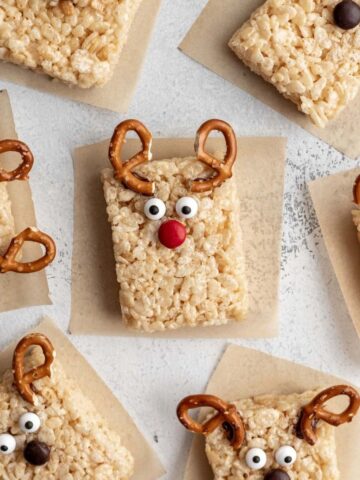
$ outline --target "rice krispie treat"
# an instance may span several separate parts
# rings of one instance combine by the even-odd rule
[[[250,18],[234,35],[230,41],[229,46],[242,61],[253,71],[277,88],[279,92],[296,104],[299,110],[308,115],[317,126],[324,127],[329,120],[334,119],[337,115],[358,93],[360,84],[360,0],[285,0],[266,0],[264,4],[255,11]]]
[[[45,74],[69,84],[85,88],[104,85],[111,77],[121,52],[127,40],[128,34],[141,0],[57,0],[53,1],[43,0],[0,0],[0,59]]]
[[[226,324],[229,320],[241,321],[245,316],[248,302],[244,259],[236,182],[232,175],[232,168],[237,156],[236,136],[230,126],[219,120],[208,121],[199,130],[196,145],[197,157],[177,158],[148,162],[151,158],[151,134],[139,121],[129,120],[120,124],[116,129],[110,145],[110,159],[114,168],[103,170],[102,175],[108,217],[112,230],[117,278],[120,285],[120,302],[123,319],[129,327],[149,332],[191,326],[205,326]],[[226,138],[227,150],[224,161],[207,154],[204,149],[207,137],[212,130],[221,131]],[[121,148],[128,130],[136,131],[140,138],[144,149],[124,164],[121,159]]]
[[[40,334],[31,334],[21,340],[14,353],[13,362],[13,369],[4,373],[0,387],[0,478],[10,480],[128,480],[133,474],[134,462],[131,454],[122,444],[120,437],[114,432],[110,430],[91,402],[85,397],[76,384],[67,377],[60,364],[55,358],[55,353],[48,338]]]
[[[34,161],[32,153],[26,144],[17,140],[2,140],[0,143],[0,154],[8,152],[16,152],[21,155],[22,161],[20,165],[10,172],[0,168],[0,274],[9,272],[26,273],[31,273],[41,270],[51,263],[55,257],[56,253],[56,247],[54,241],[46,234],[37,230],[36,228],[28,228],[16,236],[14,221],[11,211],[11,204],[6,187],[7,182],[18,180],[27,180]],[[44,255],[39,259],[30,262],[20,263],[22,245],[27,241],[41,244],[45,249]]]
[[[201,433],[206,436],[206,453],[214,474],[214,480],[341,480],[337,464],[335,435],[333,427],[351,421],[360,408],[360,396],[352,387],[341,385],[329,388],[317,394],[313,392],[279,396],[267,395],[235,401],[231,405],[212,395],[196,395],[185,398],[178,406],[178,418],[186,428],[196,433]],[[326,406],[326,401],[341,395],[349,396],[349,406],[340,414],[329,411]],[[210,413],[203,424],[196,422],[189,414],[189,410],[204,406],[211,407],[216,412]]]
[[[3,255],[6,251],[12,238],[15,236],[15,229],[14,220],[11,211],[11,205],[6,186],[6,185],[3,181],[0,185],[0,255]]]
[[[356,179],[353,190],[353,195],[354,207],[352,211],[353,220],[355,225],[357,229],[357,233],[359,241],[360,241],[360,174]]]
[[[24,144],[22,142],[10,140],[2,140],[0,143],[0,154],[10,151],[17,151],[22,157],[22,162],[18,169],[11,172],[8,172],[1,168],[1,162],[0,165],[0,255],[2,255],[6,252],[11,240],[15,235],[15,225],[11,210],[11,204],[6,185],[8,181],[21,180],[26,180],[33,164],[33,157],[29,148]]]

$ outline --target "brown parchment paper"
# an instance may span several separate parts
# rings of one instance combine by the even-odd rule
[[[182,52],[219,75],[257,98],[306,130],[350,157],[355,158],[360,155],[360,137],[358,127],[360,120],[360,93],[335,120],[331,122],[323,129],[316,127],[307,116],[298,111],[296,106],[291,101],[284,99],[280,93],[274,87],[252,72],[242,62],[228,47],[228,42],[237,29],[250,17],[252,12],[262,4],[265,0],[210,0],[199,17],[189,31],[179,47]]]
[[[264,394],[284,394],[299,393],[309,390],[326,387],[337,384],[350,384],[346,380],[305,367],[258,351],[237,346],[231,344],[227,349],[209,382],[206,393],[216,395],[226,400],[232,401]],[[360,440],[360,415],[357,415],[351,424],[344,425],[336,429],[336,437],[337,449],[340,472],[340,478],[344,480],[358,480],[360,468],[360,456],[355,453]],[[194,438],[185,470],[184,480],[213,480],[213,475],[205,454],[203,437],[194,435]],[[184,397],[188,395],[203,392],[184,392]]]
[[[20,274],[12,273],[0,274],[0,312],[3,312],[29,306],[51,304],[45,270],[40,272],[29,274]],[[29,226],[36,226],[36,222],[31,192],[29,182],[25,181],[14,181],[7,184],[8,191],[12,206],[12,212],[15,219],[15,223],[16,233],[19,233]],[[0,91],[0,139],[13,139],[17,138],[9,98],[6,91]],[[22,250],[24,261],[41,257],[42,253],[41,247],[36,243],[26,242]],[[8,153],[0,155],[0,165],[4,168],[11,170],[18,164],[19,158],[17,154]]]
[[[353,205],[353,185],[356,178],[360,173],[360,168],[343,172],[313,181],[309,185],[311,195],[329,256],[334,269],[349,312],[357,332],[360,338],[360,246],[357,239],[356,227],[353,225],[351,212]]]
[[[112,79],[103,87],[97,87],[89,89],[84,89],[69,86],[47,76],[30,71],[9,63],[0,62],[0,79],[8,81],[45,92],[68,98],[72,100],[122,113],[126,111],[132,98],[145,56],[157,15],[161,4],[161,0],[143,0],[136,15],[129,34],[128,41],[122,51]]]
[[[74,379],[84,394],[88,397],[105,420],[110,428],[120,435],[124,444],[131,452],[135,460],[135,473],[131,480],[154,480],[161,477],[165,472],[158,458],[120,402],[92,368],[66,337],[56,326],[50,318],[46,318],[30,332],[39,332],[48,336],[55,348],[59,360],[68,376]],[[5,370],[11,367],[13,352],[17,342],[15,342],[0,353],[0,374],[3,374]]]
[[[239,138],[239,159],[236,164],[239,181],[239,193],[241,198],[242,220],[250,295],[250,313],[243,323],[233,322],[225,326],[188,328],[148,335],[131,330],[124,325],[121,318],[111,236],[111,228],[107,220],[106,207],[100,177],[101,169],[110,165],[107,156],[109,141],[77,149],[74,154],[75,186],[74,238],[72,276],[72,301],[70,329],[72,333],[132,336],[153,336],[169,338],[201,338],[264,337],[277,335],[278,286],[279,281],[283,194],[286,141],[281,138],[260,137]],[[154,159],[194,156],[194,139],[154,139],[152,151]],[[138,150],[138,140],[129,139],[123,149],[123,158],[128,158]],[[224,150],[223,140],[215,137],[208,140],[207,147],[211,152]]]

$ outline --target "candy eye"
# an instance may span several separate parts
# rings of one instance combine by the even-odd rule
[[[177,201],[176,206],[176,211],[178,215],[182,218],[188,219],[192,218],[197,214],[198,210],[198,204],[196,200],[192,197],[182,197]]]
[[[40,418],[34,413],[29,412],[22,415],[21,416],[19,420],[19,426],[22,432],[27,433],[33,433],[39,430],[41,423]]]
[[[14,452],[16,447],[16,441],[14,437],[12,435],[8,434],[1,434],[0,437],[0,454],[7,455],[8,455]]]
[[[285,466],[290,466],[294,463],[295,463],[297,456],[297,454],[294,448],[290,446],[282,446],[276,451],[275,456],[276,461],[280,466],[287,467]]]
[[[150,198],[145,204],[144,208],[144,212],[147,218],[151,220],[159,220],[164,217],[164,216],[166,212],[166,207],[163,201],[157,198]]]
[[[245,460],[248,467],[254,470],[259,470],[265,466],[266,464],[267,459],[266,454],[262,449],[258,448],[251,448],[246,454]]]

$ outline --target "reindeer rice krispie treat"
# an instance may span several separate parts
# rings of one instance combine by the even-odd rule
[[[356,180],[354,185],[353,192],[354,207],[352,211],[353,220],[355,225],[357,229],[357,233],[359,241],[360,241],[360,175],[359,175]]]
[[[102,177],[109,221],[112,229],[117,278],[120,285],[120,302],[123,320],[131,327],[148,332],[191,326],[225,325],[229,320],[241,321],[245,316],[248,302],[245,269],[236,181],[232,177],[232,168],[237,156],[236,138],[231,126],[219,120],[208,121],[199,130],[196,145],[197,157],[177,158],[148,162],[151,158],[151,134],[139,121],[129,120],[120,124],[116,129],[110,145],[110,159],[114,169],[107,169],[102,172]],[[226,139],[227,151],[223,162],[204,151],[206,138],[213,129],[222,132]],[[121,159],[121,149],[128,130],[134,130],[141,138],[143,150],[124,164]]]
[[[360,396],[352,387],[341,385],[329,388],[317,394],[313,392],[279,396],[267,395],[236,401],[230,404],[213,395],[196,395],[184,398],[177,408],[178,418],[186,428],[196,433],[201,433],[206,436],[206,453],[214,474],[214,480],[341,480],[337,464],[335,435],[333,427],[351,421],[360,408]],[[331,399],[342,395],[349,396],[349,405],[341,414],[330,412],[325,404]],[[211,407],[216,412],[210,413],[203,424],[196,422],[189,414],[189,410],[203,406]]]
[[[49,236],[35,228],[28,228],[16,236],[14,221],[11,211],[11,205],[6,186],[7,182],[18,180],[27,180],[34,161],[33,156],[29,148],[23,143],[17,140],[2,140],[0,143],[0,154],[8,152],[16,152],[20,154],[22,158],[22,163],[12,171],[8,172],[0,168],[0,274],[9,272],[26,273],[31,273],[41,270],[51,263],[55,257],[56,253],[56,247],[54,242]],[[45,248],[45,254],[39,259],[34,261],[22,263],[20,262],[22,245],[27,241],[39,243]]]
[[[360,88],[360,0],[289,0],[266,0],[264,4],[253,13],[251,17],[234,35],[230,41],[229,46],[242,61],[253,71],[277,88],[279,92],[296,104],[299,110],[308,115],[317,126],[324,127],[329,120],[334,119],[343,108],[354,99]]]
[[[118,61],[119,56],[127,40],[128,34],[141,0],[0,0],[0,59],[45,74],[69,84],[85,88],[103,85],[108,82]]]
[[[60,364],[55,358],[55,352],[48,338],[40,334],[30,334],[21,340],[14,353],[13,362],[13,369],[4,373],[0,387],[0,478],[5,480],[128,480],[133,474],[134,462],[131,454],[122,444],[120,437],[110,430],[91,402],[86,398],[74,382],[67,378]],[[32,346],[29,355],[25,355]]]

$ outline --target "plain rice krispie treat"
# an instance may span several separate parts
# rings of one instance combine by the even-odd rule
[[[14,220],[11,211],[11,204],[5,183],[0,182],[0,256],[4,254],[11,240],[15,235],[15,229]]]
[[[189,185],[192,179],[211,178],[214,172],[194,157],[153,160],[137,168],[136,172],[139,177],[151,180],[156,187],[156,194],[148,196],[134,191],[115,178],[115,170],[106,169],[101,173],[107,207],[108,218],[112,228],[117,278],[120,285],[120,302],[123,321],[131,327],[149,332],[191,326],[205,326],[226,324],[229,320],[241,321],[246,314],[248,302],[238,198],[235,178],[229,179],[219,187],[200,193],[190,192]]]
[[[299,110],[308,115],[317,126],[324,127],[329,120],[334,119],[341,110],[354,99],[360,89],[360,26],[346,30],[335,23],[334,16],[334,8],[339,4],[339,0],[267,0],[234,35],[230,41],[229,46],[242,61],[253,71],[277,88],[279,92],[296,104]],[[352,13],[360,20],[360,11]],[[353,5],[353,10],[359,8]],[[359,0],[354,0],[359,4]]]
[[[119,56],[127,40],[128,34],[141,0],[62,0],[58,1],[38,0],[0,0],[0,59],[45,74],[69,84],[85,88],[103,85],[108,82],[118,61]]]
[[[360,397],[353,388],[346,386],[336,386],[319,393],[313,392],[279,396],[267,395],[235,401],[230,405],[216,397],[205,395],[196,395],[185,398],[178,406],[178,417],[185,427],[196,433],[203,433],[206,437],[206,455],[214,473],[214,480],[340,480],[336,453],[335,430],[326,420],[325,414],[339,425],[352,420],[360,405]],[[348,395],[350,399],[349,407],[341,415],[327,412],[327,400],[339,395]],[[199,406],[211,406],[217,410],[209,414],[202,425],[197,423],[189,416],[188,411]],[[214,417],[215,412],[220,418]]]
[[[120,437],[114,432],[110,430],[92,404],[83,394],[75,383],[66,376],[59,362],[55,360],[51,368],[51,378],[45,377],[34,382],[36,401],[34,406],[22,397],[14,383],[15,374],[10,369],[4,373],[0,387],[0,478],[6,480],[125,480],[132,476],[134,464],[131,454],[122,444]],[[34,347],[25,358],[26,372],[30,367],[39,366],[43,361],[43,355],[39,347]]]
[[[354,185],[353,192],[354,207],[352,211],[352,215],[354,223],[357,229],[357,233],[359,241],[360,243],[360,175],[359,175],[356,180]]]

